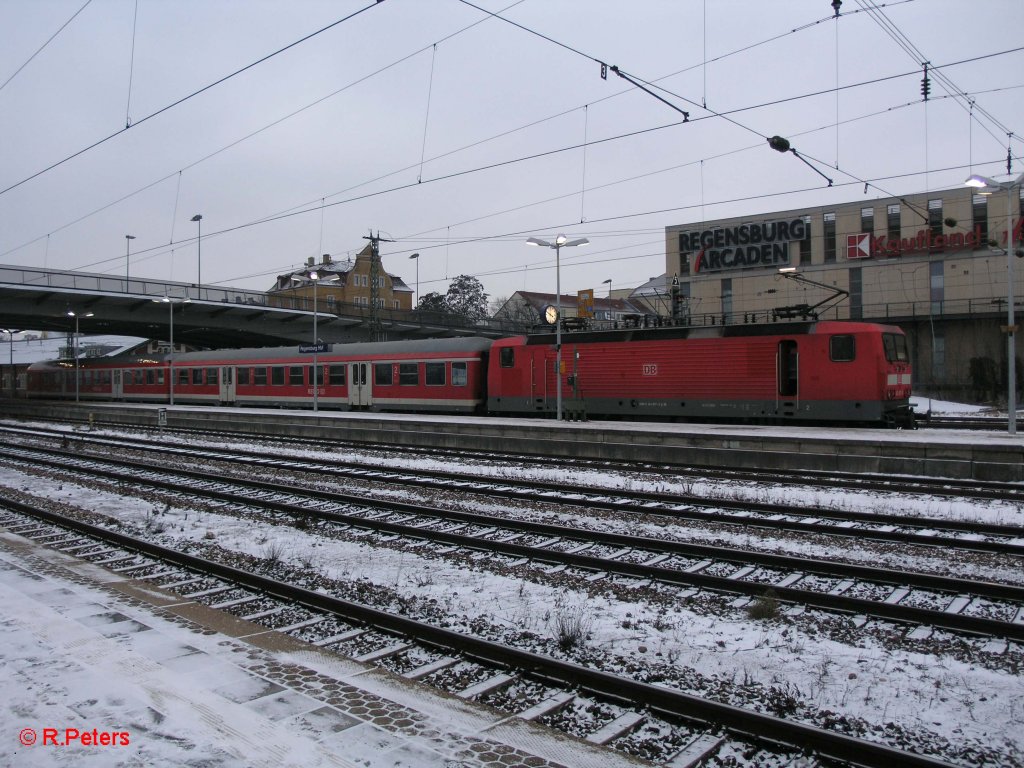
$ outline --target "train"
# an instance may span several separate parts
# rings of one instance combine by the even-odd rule
[[[815,320],[781,323],[577,331],[560,334],[549,332],[496,339],[468,337],[320,345],[311,350],[298,346],[131,355],[35,363],[27,371],[27,397],[36,398],[300,408],[505,416],[555,416],[560,410],[563,418],[859,425],[913,427],[914,415],[910,403],[912,372],[906,337],[899,327],[868,322]]]

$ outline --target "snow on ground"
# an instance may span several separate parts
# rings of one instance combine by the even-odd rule
[[[1016,675],[949,657],[889,650],[867,635],[856,645],[841,644],[794,628],[751,621],[740,610],[726,616],[706,616],[676,608],[668,611],[660,604],[617,599],[610,591],[589,596],[521,578],[479,572],[407,551],[397,551],[363,542],[324,538],[297,529],[207,512],[173,509],[158,517],[168,537],[211,542],[228,550],[266,557],[272,548],[287,561],[337,579],[361,580],[425,600],[435,600],[451,616],[483,617],[495,623],[552,637],[558,612],[584,611],[589,625],[589,644],[596,649],[622,656],[693,667],[706,676],[726,681],[762,683],[765,687],[776,686],[817,707],[878,723],[893,722],[935,733],[953,741],[999,748],[1013,760],[1024,758],[1024,686]],[[148,517],[163,512],[163,505],[134,500],[2,469],[0,484],[87,508],[143,527]],[[987,515],[988,504],[975,510],[965,501],[964,506],[948,504],[953,515]],[[1000,512],[1001,519],[1021,512],[1007,507]]]

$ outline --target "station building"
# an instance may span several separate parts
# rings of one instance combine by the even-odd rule
[[[1008,260],[1006,248],[1007,191],[984,196],[968,186],[920,194],[674,225],[666,228],[666,293],[672,293],[672,314],[692,323],[760,323],[789,318],[864,320],[898,325],[907,333],[913,355],[915,392],[937,396],[971,397],[977,400],[1006,400]],[[1009,191],[1015,242],[1020,243],[1024,199],[1021,187]],[[1024,260],[1014,257],[1014,304],[1018,319],[1024,294]],[[1020,351],[1015,363],[1018,386],[1022,383]]]

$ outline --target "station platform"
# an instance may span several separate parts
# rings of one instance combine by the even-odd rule
[[[625,768],[645,765],[623,755],[411,682],[389,672],[332,653],[50,549],[0,528],[0,694],[0,754],[17,766],[116,766],[277,767],[501,768],[519,766],[534,768]]]
[[[82,423],[84,419],[101,427],[155,427],[163,421],[166,427],[237,434],[239,438],[281,436],[366,444],[519,453],[527,456],[644,462],[744,469],[772,469],[900,475],[1024,483],[1024,435],[1007,435],[1005,431],[933,429],[905,430],[812,426],[606,421],[571,422],[540,419],[334,411],[319,411],[207,406],[106,403],[65,403],[22,401],[12,405],[11,418]]]

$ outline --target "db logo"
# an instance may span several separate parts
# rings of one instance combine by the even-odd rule
[[[656,376],[658,372],[658,368],[657,364],[653,363],[644,363],[642,366],[642,376]]]

